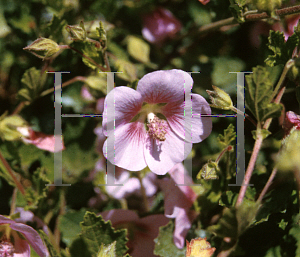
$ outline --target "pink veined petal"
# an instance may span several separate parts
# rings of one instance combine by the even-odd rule
[[[30,257],[30,251],[31,253],[30,246],[26,240],[21,239],[17,233],[13,231],[12,236],[13,234],[14,242],[14,247],[15,253],[14,251],[13,257]]]
[[[22,233],[33,248],[40,257],[44,257],[49,256],[49,254],[46,247],[44,245],[42,240],[37,232],[31,227],[27,225],[19,223],[14,223],[9,226],[14,230]]]
[[[3,216],[4,215],[0,215],[0,225],[4,224],[8,224],[17,223],[15,221]]]
[[[163,175],[170,171],[174,165],[183,161],[187,157],[190,152],[192,148],[192,143],[188,143],[183,140],[177,136],[174,132],[169,129],[165,136],[167,140],[160,142],[154,139],[147,137],[144,151],[145,160],[151,171],[158,175]]]
[[[188,232],[191,227],[193,221],[196,217],[196,212],[192,210],[187,210],[181,209],[177,216],[176,215],[175,221],[174,238],[174,242],[176,246],[180,249],[182,249],[184,246],[186,236]]]
[[[144,102],[151,103],[164,103],[175,102],[183,99],[184,95],[184,87],[186,83],[192,87],[193,81],[190,75],[184,71],[180,70],[172,69],[174,70],[161,70],[146,74],[138,83],[137,90],[142,95]]]
[[[188,135],[191,135],[191,143],[198,143],[202,141],[209,136],[212,130],[212,122],[211,117],[201,117],[202,114],[210,115],[211,111],[210,107],[206,100],[201,96],[197,94],[191,94],[192,100],[192,111],[191,126],[188,126],[184,123],[187,123],[187,119],[184,113],[185,104],[189,110],[190,106],[190,103],[186,103],[183,101],[169,103],[162,108],[162,114],[166,117],[169,124],[171,128],[179,137],[188,141]],[[186,133],[187,135],[185,139]]]
[[[120,86],[122,87],[117,87],[112,90],[106,97],[104,102],[103,123],[102,121],[103,132],[106,137],[107,135],[107,123],[115,124],[115,128],[123,124],[128,123],[137,115],[143,104],[143,100],[141,94],[135,90],[128,87]],[[115,115],[108,113],[108,102],[111,106],[115,105]]]
[[[137,122],[130,122],[132,123],[123,124],[117,127],[116,127],[115,131],[111,131],[108,133],[108,137],[115,135],[115,139],[114,146],[115,151],[113,151],[113,146],[108,148],[107,144],[108,140],[106,140],[103,146],[103,152],[107,159],[112,163],[122,168],[133,171],[137,171],[142,169],[146,167],[147,165],[145,161],[144,154],[143,152],[146,133],[146,131],[143,123]]]

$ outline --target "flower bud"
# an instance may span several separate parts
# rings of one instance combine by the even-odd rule
[[[210,99],[212,103],[210,106],[213,107],[220,109],[226,110],[230,110],[233,106],[232,100],[231,100],[230,96],[226,92],[219,88],[215,86],[212,86],[214,90],[215,91],[212,91],[206,90],[210,97]]]
[[[21,132],[23,132],[23,128],[24,128],[28,126],[26,121],[24,119],[17,115],[13,115],[11,116],[7,116],[0,120],[0,136],[3,140],[12,141],[18,140],[23,138],[26,136]],[[18,129],[22,128],[21,131]]]
[[[36,40],[31,44],[23,49],[28,51],[35,55],[36,56],[43,59],[46,58],[50,57],[59,51],[60,49],[59,45],[54,41],[50,39],[41,37]]]
[[[77,41],[84,41],[86,38],[86,30],[85,30],[83,22],[81,20],[80,25],[67,25],[66,28],[67,32],[69,33],[72,40]]]
[[[195,238],[197,239],[192,239],[190,243],[188,241],[186,242],[187,246],[186,257],[192,257],[203,256],[208,257],[212,256],[216,248],[212,248],[210,244],[206,239],[207,238]]]
[[[197,175],[197,179],[201,180],[200,179],[202,178],[206,180],[211,179],[218,179],[218,175],[217,175],[220,169],[219,170],[218,163],[216,162],[212,162],[214,161],[209,160],[202,168]]]

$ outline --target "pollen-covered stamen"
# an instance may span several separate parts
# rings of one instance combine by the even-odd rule
[[[165,141],[166,139],[165,134],[166,136],[168,126],[167,125],[166,121],[158,118],[157,116],[152,113],[149,113],[147,117],[148,118],[148,122],[147,127],[149,128],[148,133],[154,138],[160,141]]]
[[[13,257],[15,250],[13,244],[8,240],[3,240],[1,241],[0,242],[0,257]]]

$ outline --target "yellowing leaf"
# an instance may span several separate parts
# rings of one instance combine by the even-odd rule
[[[141,39],[137,37],[131,36],[130,35],[127,39],[127,45],[128,53],[135,59],[141,62],[146,63],[150,62],[149,56],[150,52],[150,47],[146,42]]]
[[[212,248],[209,242],[205,240],[207,239],[205,238],[199,238],[195,239],[192,239],[190,243],[187,240],[187,246],[186,257],[208,257],[212,256],[216,248]]]

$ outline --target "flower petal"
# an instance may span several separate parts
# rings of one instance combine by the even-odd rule
[[[183,101],[181,101],[170,103],[161,108],[162,114],[166,117],[169,124],[172,130],[181,138],[187,140],[189,137],[185,138],[186,132],[188,136],[191,133],[191,143],[198,143],[202,141],[209,136],[212,130],[212,122],[211,117],[201,117],[202,114],[210,115],[211,111],[210,107],[206,100],[201,96],[197,94],[191,94],[192,100],[192,111],[191,126],[185,126],[185,122],[187,122],[185,117],[184,108],[186,106],[190,107],[190,103],[186,103]]]
[[[143,123],[137,122],[130,122],[132,123],[123,124],[119,126],[113,131],[108,132],[108,137],[112,137],[115,132],[115,137],[114,148],[107,145],[108,140],[106,140],[103,146],[103,153],[106,158],[112,163],[122,168],[133,171],[137,171],[142,169],[147,166],[144,156],[144,144],[146,133],[146,131]]]
[[[16,232],[13,232],[14,244],[14,252],[13,257],[30,257],[30,251],[31,253],[30,247],[27,241],[19,237]]]
[[[19,223],[12,223],[10,226],[13,230],[21,232],[25,237],[26,239],[31,245],[38,255],[42,257],[49,256],[47,249],[43,243],[43,242],[38,233],[31,227],[27,225]]]
[[[162,103],[175,102],[184,99],[184,88],[186,83],[192,87],[193,81],[190,75],[184,71],[180,70],[172,69],[174,70],[161,70],[146,74],[138,83],[137,90],[142,95],[145,102],[150,103]]]
[[[133,119],[135,115],[137,115],[143,104],[143,100],[141,94],[133,89],[126,87],[122,86],[114,88],[106,97],[104,104],[103,120],[102,125],[105,136],[107,136],[107,124],[110,123],[115,124],[115,129],[122,124],[128,123]],[[108,113],[107,103],[108,105],[108,102],[111,106],[115,105],[115,115]]]
[[[152,138],[148,137],[147,136],[144,152],[145,159],[148,166],[151,171],[158,175],[163,175],[167,173],[174,165],[183,161],[187,157],[190,152],[192,148],[192,144],[186,142],[177,136],[173,131],[169,130],[165,136],[167,140],[159,142]]]

